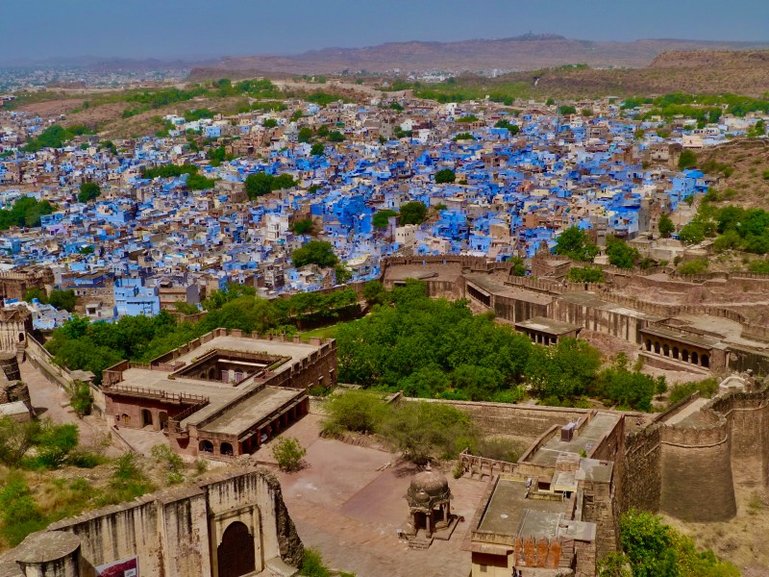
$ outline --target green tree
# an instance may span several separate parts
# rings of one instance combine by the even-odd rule
[[[634,267],[640,258],[638,250],[630,246],[623,240],[612,236],[607,239],[607,253],[610,264],[625,269],[630,269]]]
[[[63,465],[71,453],[77,448],[79,440],[78,427],[72,424],[54,425],[51,421],[46,421],[41,424],[34,441],[37,448],[37,452],[36,461],[43,466],[50,469],[54,469]]]
[[[575,260],[586,262],[592,262],[595,257],[599,252],[599,248],[590,239],[587,233],[575,226],[568,228],[558,235],[554,252],[560,255],[567,256]]]
[[[382,304],[385,300],[387,294],[381,282],[377,280],[372,280],[365,283],[363,290],[363,295],[366,301],[369,305]]]
[[[319,142],[312,145],[310,153],[314,156],[320,156],[324,154],[325,148],[323,144]]]
[[[271,184],[272,180],[268,174],[261,172],[255,174],[251,174],[246,177],[245,184],[245,189],[248,196],[252,200],[256,198],[271,193]]]
[[[78,201],[82,203],[86,203],[97,198],[101,195],[101,190],[99,184],[91,181],[87,181],[80,184],[79,192],[78,197]]]
[[[659,220],[658,228],[660,235],[664,238],[669,238],[675,230],[675,226],[671,218],[666,214],[662,214]]]
[[[392,210],[384,209],[385,210],[380,210],[375,213],[372,219],[372,223],[375,228],[382,229],[387,228],[390,218],[398,215],[398,213]]]
[[[404,203],[400,208],[399,224],[403,225],[412,224],[421,224],[425,220],[427,213],[427,207],[422,202],[416,201]]]
[[[679,239],[684,243],[689,245],[698,244],[705,239],[706,232],[704,224],[701,221],[693,220],[682,227],[679,233]]]
[[[94,401],[89,384],[80,381],[75,381],[69,387],[67,391],[71,406],[77,416],[81,418],[90,414],[92,409]]]
[[[461,451],[475,443],[475,434],[470,420],[467,414],[451,406],[436,403],[420,402],[401,402],[391,411],[382,424],[382,433],[407,459],[422,466],[431,461],[443,459],[448,460],[456,458]]]
[[[272,118],[268,118],[263,121],[263,127],[270,129],[274,128],[278,126],[278,121]]]
[[[292,437],[282,437],[273,444],[272,453],[280,469],[287,472],[293,472],[302,468],[302,461],[306,454],[306,449],[300,444],[298,440]]]
[[[47,302],[56,308],[66,310],[73,313],[75,310],[77,298],[74,290],[70,289],[60,290],[55,288],[51,293],[47,300]]]
[[[513,276],[517,276],[521,277],[526,275],[526,267],[523,258],[515,256],[511,258],[509,262],[511,263],[511,273]]]
[[[573,267],[568,271],[567,278],[570,282],[593,283],[600,283],[604,282],[604,273],[600,268],[588,266],[589,267]]]
[[[362,433],[372,433],[379,430],[387,410],[385,404],[374,394],[368,392],[351,390],[339,395],[331,396],[326,403],[326,409],[328,416],[323,427],[326,434],[347,431]]]
[[[584,341],[565,337],[554,346],[548,347],[533,347],[528,359],[525,373],[534,393],[547,402],[570,400],[585,394],[593,383],[601,363],[600,352]]]
[[[634,577],[679,577],[680,574],[677,567],[677,561],[670,529],[662,523],[659,517],[650,513],[637,511],[630,511],[620,517],[620,543],[631,564]]]
[[[314,264],[323,268],[332,267],[336,266],[339,261],[333,250],[333,246],[328,242],[324,241],[312,240],[300,248],[295,250],[292,255],[292,261],[295,267],[301,267],[310,264]]]
[[[436,184],[451,183],[455,182],[456,176],[454,171],[450,169],[443,169],[436,172],[435,176],[435,180]]]
[[[0,463],[12,468],[18,466],[27,453],[33,446],[38,434],[40,426],[38,421],[19,422],[9,417],[2,417],[0,420]]]
[[[697,164],[697,156],[693,151],[688,149],[684,149],[681,153],[678,164],[679,169],[683,170],[695,167]]]
[[[501,119],[495,123],[495,128],[504,128],[508,130],[513,137],[518,134],[521,128],[517,125],[512,123],[506,119]]]
[[[306,143],[311,141],[313,137],[313,130],[308,127],[304,126],[299,129],[298,134],[298,141],[301,143]]]
[[[557,110],[559,115],[573,115],[577,113],[576,107],[569,105],[560,105]]]
[[[310,218],[306,219],[302,219],[294,221],[292,225],[292,231],[297,234],[303,235],[312,233],[314,227],[313,220]]]

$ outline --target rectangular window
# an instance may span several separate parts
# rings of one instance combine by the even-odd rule
[[[480,572],[485,573],[487,572],[487,565],[480,565]]]

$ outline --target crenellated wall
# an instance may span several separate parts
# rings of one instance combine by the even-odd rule
[[[662,446],[660,465],[661,492],[660,497],[660,510],[684,521],[707,522],[728,520],[737,514],[731,463],[731,446],[728,420],[710,410],[702,410],[693,421],[685,421],[674,426],[662,425],[660,442]],[[707,496],[707,505],[703,501],[703,496]]]

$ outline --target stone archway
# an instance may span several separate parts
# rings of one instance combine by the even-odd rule
[[[220,453],[221,455],[232,456],[234,453],[232,444],[231,444],[227,442],[223,442],[220,446]]]
[[[142,428],[153,425],[153,421],[152,412],[148,409],[142,409],[141,413],[142,417]]]
[[[256,571],[254,539],[245,524],[239,521],[235,521],[227,527],[222,536],[221,542],[217,548],[217,557],[218,577],[240,577]]]

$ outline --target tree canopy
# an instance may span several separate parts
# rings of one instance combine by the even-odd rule
[[[15,201],[11,209],[0,209],[0,230],[5,230],[14,226],[23,227],[36,227],[40,226],[40,216],[53,213],[53,206],[46,200],[37,201],[34,197],[22,197]]]
[[[427,213],[427,207],[422,202],[416,201],[412,201],[401,205],[400,210],[399,223],[400,225],[413,224],[421,224],[425,220]]]
[[[454,171],[450,169],[443,169],[436,172],[435,176],[435,180],[436,184],[451,183],[455,182],[456,176]]]
[[[658,228],[660,235],[664,238],[669,238],[675,230],[675,226],[671,218],[667,214],[663,214],[659,219]]]
[[[623,240],[612,236],[607,239],[607,247],[606,252],[609,258],[610,264],[625,269],[633,269],[641,257],[638,250],[630,246]]]
[[[372,223],[375,228],[383,229],[388,227],[389,221],[390,218],[399,215],[396,211],[386,209],[380,210],[375,213],[372,219]]]
[[[337,266],[339,260],[335,253],[331,244],[327,241],[311,240],[300,248],[295,250],[292,255],[292,261],[295,267],[301,267],[310,264],[315,264],[324,268]]]
[[[78,201],[82,203],[86,203],[97,198],[101,195],[101,189],[99,184],[91,181],[81,183],[79,188]]]
[[[592,241],[587,233],[576,226],[569,227],[557,236],[554,252],[560,255],[567,256],[577,261],[592,262],[595,257],[599,252],[599,248]]]
[[[247,175],[245,182],[245,191],[250,199],[254,199],[274,191],[293,187],[297,184],[291,175],[287,174],[283,174],[276,176],[261,172]]]

